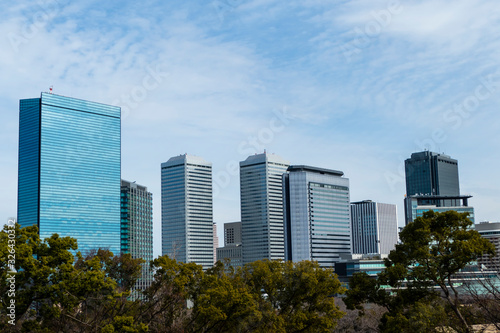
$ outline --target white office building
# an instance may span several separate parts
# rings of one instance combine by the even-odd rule
[[[205,269],[212,267],[214,259],[213,212],[212,187],[212,165],[202,158],[185,154],[171,158],[166,162],[161,164],[161,181],[162,219],[162,255],[167,255],[181,262],[194,262],[200,265]]]
[[[282,188],[282,177],[290,163],[277,155],[264,153],[248,157],[245,161],[240,162],[240,184],[241,206],[242,240],[242,255],[244,264],[258,260],[266,259],[275,260],[284,259],[283,203]]]
[[[377,203],[369,200],[351,203],[352,238],[353,250],[353,254],[389,254],[391,250],[395,249],[395,246],[398,241],[398,232],[397,209],[396,205],[392,204]]]

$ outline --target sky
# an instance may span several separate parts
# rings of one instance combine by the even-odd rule
[[[238,163],[254,153],[274,153],[295,164],[303,164],[343,171],[350,182],[351,201],[370,200],[397,205],[400,226],[404,224],[404,160],[414,152],[428,150],[446,154],[458,160],[461,193],[474,196],[468,201],[475,209],[475,221],[500,221],[500,178],[498,172],[500,161],[500,7],[497,0],[468,0],[380,1],[376,0],[302,1],[248,0],[182,1],[118,1],[25,0],[20,3],[3,1],[0,5],[0,174],[1,180],[0,221],[16,216],[19,99],[38,97],[52,86],[55,94],[122,106],[122,178],[144,185],[154,194],[154,255],[161,253],[160,165],[171,157],[185,153],[202,157],[213,164],[214,190],[214,220],[218,225],[221,247],[223,223],[240,220]]]

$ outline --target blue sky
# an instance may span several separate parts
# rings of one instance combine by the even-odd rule
[[[316,1],[231,0],[170,2],[150,1],[99,2],[95,1],[42,0],[0,3],[0,68],[2,75],[0,94],[0,175],[1,179],[0,220],[16,215],[18,118],[18,99],[37,97],[52,86],[57,94],[122,106],[122,177],[147,186],[154,194],[155,250],[160,253],[160,164],[173,156],[185,153],[200,156],[213,163],[216,192],[214,200],[214,219],[222,230],[222,223],[239,220],[239,180],[231,167],[251,154],[263,152],[275,153],[295,164],[304,164],[340,170],[350,179],[352,201],[368,199],[397,205],[401,225],[405,190],[403,163],[413,152],[425,149],[446,153],[459,161],[461,193],[474,195],[470,202],[475,208],[476,221],[500,221],[500,180],[497,169],[500,162],[500,117],[498,113],[500,102],[500,8],[496,1],[373,1]]]

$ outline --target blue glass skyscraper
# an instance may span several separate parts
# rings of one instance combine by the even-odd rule
[[[18,183],[18,222],[23,226],[38,225],[41,238],[50,237],[54,232],[62,236],[70,236],[77,239],[79,250],[84,252],[91,249],[106,248],[118,255],[120,251],[120,184],[121,162],[121,132],[120,107],[112,106],[46,93],[42,93],[40,98],[20,100],[20,109]]]

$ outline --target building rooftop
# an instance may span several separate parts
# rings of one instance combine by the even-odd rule
[[[345,174],[341,171],[334,170],[322,168],[303,165],[293,165],[288,167],[287,171],[290,172],[310,172],[322,174],[331,175],[340,177],[344,175]]]

